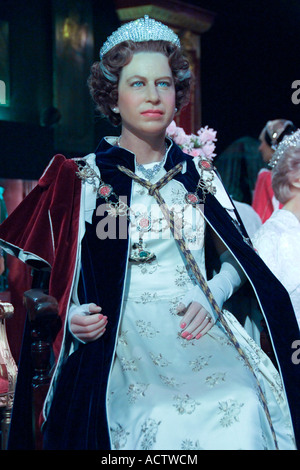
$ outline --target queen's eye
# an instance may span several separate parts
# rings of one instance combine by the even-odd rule
[[[167,80],[162,80],[158,82],[157,85],[158,86],[163,88],[167,88],[171,86],[171,83]]]
[[[136,81],[131,84],[132,87],[139,87],[143,86],[143,82],[139,80],[140,81]]]

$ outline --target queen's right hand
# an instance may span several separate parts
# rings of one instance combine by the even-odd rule
[[[81,342],[86,343],[97,340],[99,338],[105,333],[106,329],[107,321],[107,317],[100,313],[102,309],[101,307],[93,303],[83,304],[78,306],[72,305],[69,312],[69,328],[72,334]]]

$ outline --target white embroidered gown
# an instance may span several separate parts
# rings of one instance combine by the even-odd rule
[[[154,199],[137,183],[133,183],[132,205],[135,216],[132,228],[132,244],[138,240],[139,232],[136,227],[151,216],[151,231],[144,234],[147,249],[156,254],[156,259],[150,263],[128,263],[127,277],[122,316],[120,323],[115,355],[108,385],[107,400],[107,412],[112,450],[225,450],[274,449],[274,442],[268,421],[260,400],[254,376],[226,335],[219,323],[215,324],[207,334],[198,340],[187,340],[181,337],[180,318],[176,312],[176,308],[181,299],[194,284],[193,279]],[[248,357],[262,386],[277,435],[278,447],[282,449],[294,449],[293,433],[288,410],[279,375],[269,360],[230,313],[225,312],[231,327]],[[204,275],[205,274],[204,253],[203,247],[205,224],[201,213],[190,206],[183,214],[184,235]],[[178,182],[173,180],[160,190],[168,206],[179,210],[184,204],[185,188]],[[162,169],[151,182],[157,181],[166,171]]]
[[[290,211],[283,209],[277,209],[271,216],[260,228],[253,239],[253,243],[259,254],[270,269],[281,282],[289,293],[298,323],[300,329],[300,231],[300,223],[296,216]]]

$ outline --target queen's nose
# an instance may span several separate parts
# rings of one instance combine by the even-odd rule
[[[160,99],[158,91],[156,86],[154,85],[156,84],[148,84],[147,86],[146,93],[146,97],[147,101],[154,103],[156,103],[160,101]]]

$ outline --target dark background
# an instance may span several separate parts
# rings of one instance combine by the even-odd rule
[[[202,36],[201,42],[202,58],[202,109],[203,123],[215,128],[218,132],[218,144],[217,148],[219,153],[234,140],[246,135],[257,137],[267,120],[281,118],[291,120],[300,127],[300,104],[296,105],[292,103],[292,83],[296,80],[300,80],[300,0],[239,0],[203,0],[189,2],[217,13],[214,24],[210,30]]]

